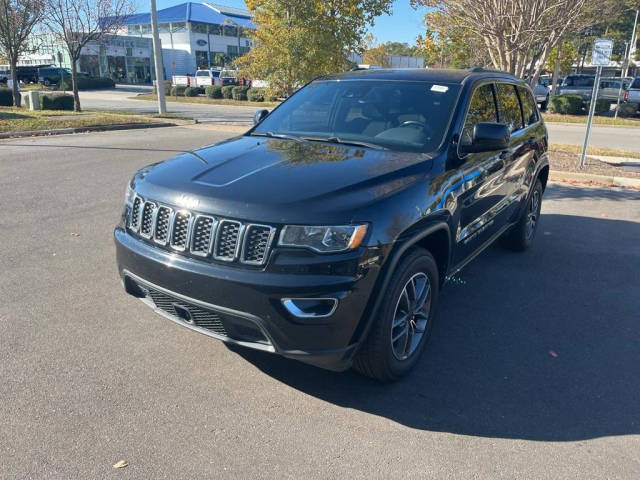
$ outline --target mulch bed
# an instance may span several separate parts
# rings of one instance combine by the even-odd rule
[[[583,173],[590,174],[634,178],[640,178],[640,172],[635,172],[627,171],[621,166],[614,166],[596,159],[586,157],[586,164],[584,168],[580,168],[580,155],[558,151],[550,150],[549,155],[550,166],[551,170]]]

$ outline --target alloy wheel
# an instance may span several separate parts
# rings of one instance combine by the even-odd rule
[[[529,240],[533,235],[535,231],[538,219],[540,206],[540,192],[536,189],[532,194],[530,201],[529,208],[527,213],[526,232],[526,236]]]
[[[406,360],[415,352],[426,330],[429,319],[431,300],[431,287],[429,279],[425,273],[419,272],[412,276],[406,283],[398,299],[391,324],[391,343],[393,354],[397,360]]]

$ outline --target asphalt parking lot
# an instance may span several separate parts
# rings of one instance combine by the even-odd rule
[[[121,209],[126,181],[140,166],[225,138],[230,133],[196,126],[0,141],[0,220],[4,248],[0,250],[0,479],[81,478],[451,478],[638,479],[640,471],[640,191],[550,185],[546,190],[540,227],[534,248],[525,254],[508,253],[496,246],[483,253],[444,288],[432,340],[413,375],[395,384],[382,386],[350,372],[335,374],[263,353],[226,348],[223,344],[174,325],[122,291],[115,267],[112,231]],[[128,468],[112,470],[118,460],[130,462]]]

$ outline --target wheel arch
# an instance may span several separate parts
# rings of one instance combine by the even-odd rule
[[[390,251],[387,259],[384,263],[380,275],[372,292],[366,309],[361,321],[352,338],[352,342],[360,342],[365,338],[382,302],[383,293],[388,286],[395,271],[401,260],[410,249],[417,246],[428,250],[433,256],[436,261],[440,281],[439,286],[443,285],[450,264],[451,252],[451,234],[449,226],[445,221],[439,220],[422,227],[412,227],[398,237]]]

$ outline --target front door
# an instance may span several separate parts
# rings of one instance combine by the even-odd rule
[[[501,227],[496,219],[507,192],[505,186],[504,172],[505,162],[505,152],[497,151],[496,152],[468,153],[463,159],[463,164],[459,167],[463,175],[463,191],[458,198],[458,223],[455,235],[457,245],[454,264],[461,263],[488,240]],[[475,125],[481,122],[499,123],[495,86],[491,83],[486,83],[476,88],[471,98],[464,124],[460,137],[460,148],[471,144]]]

